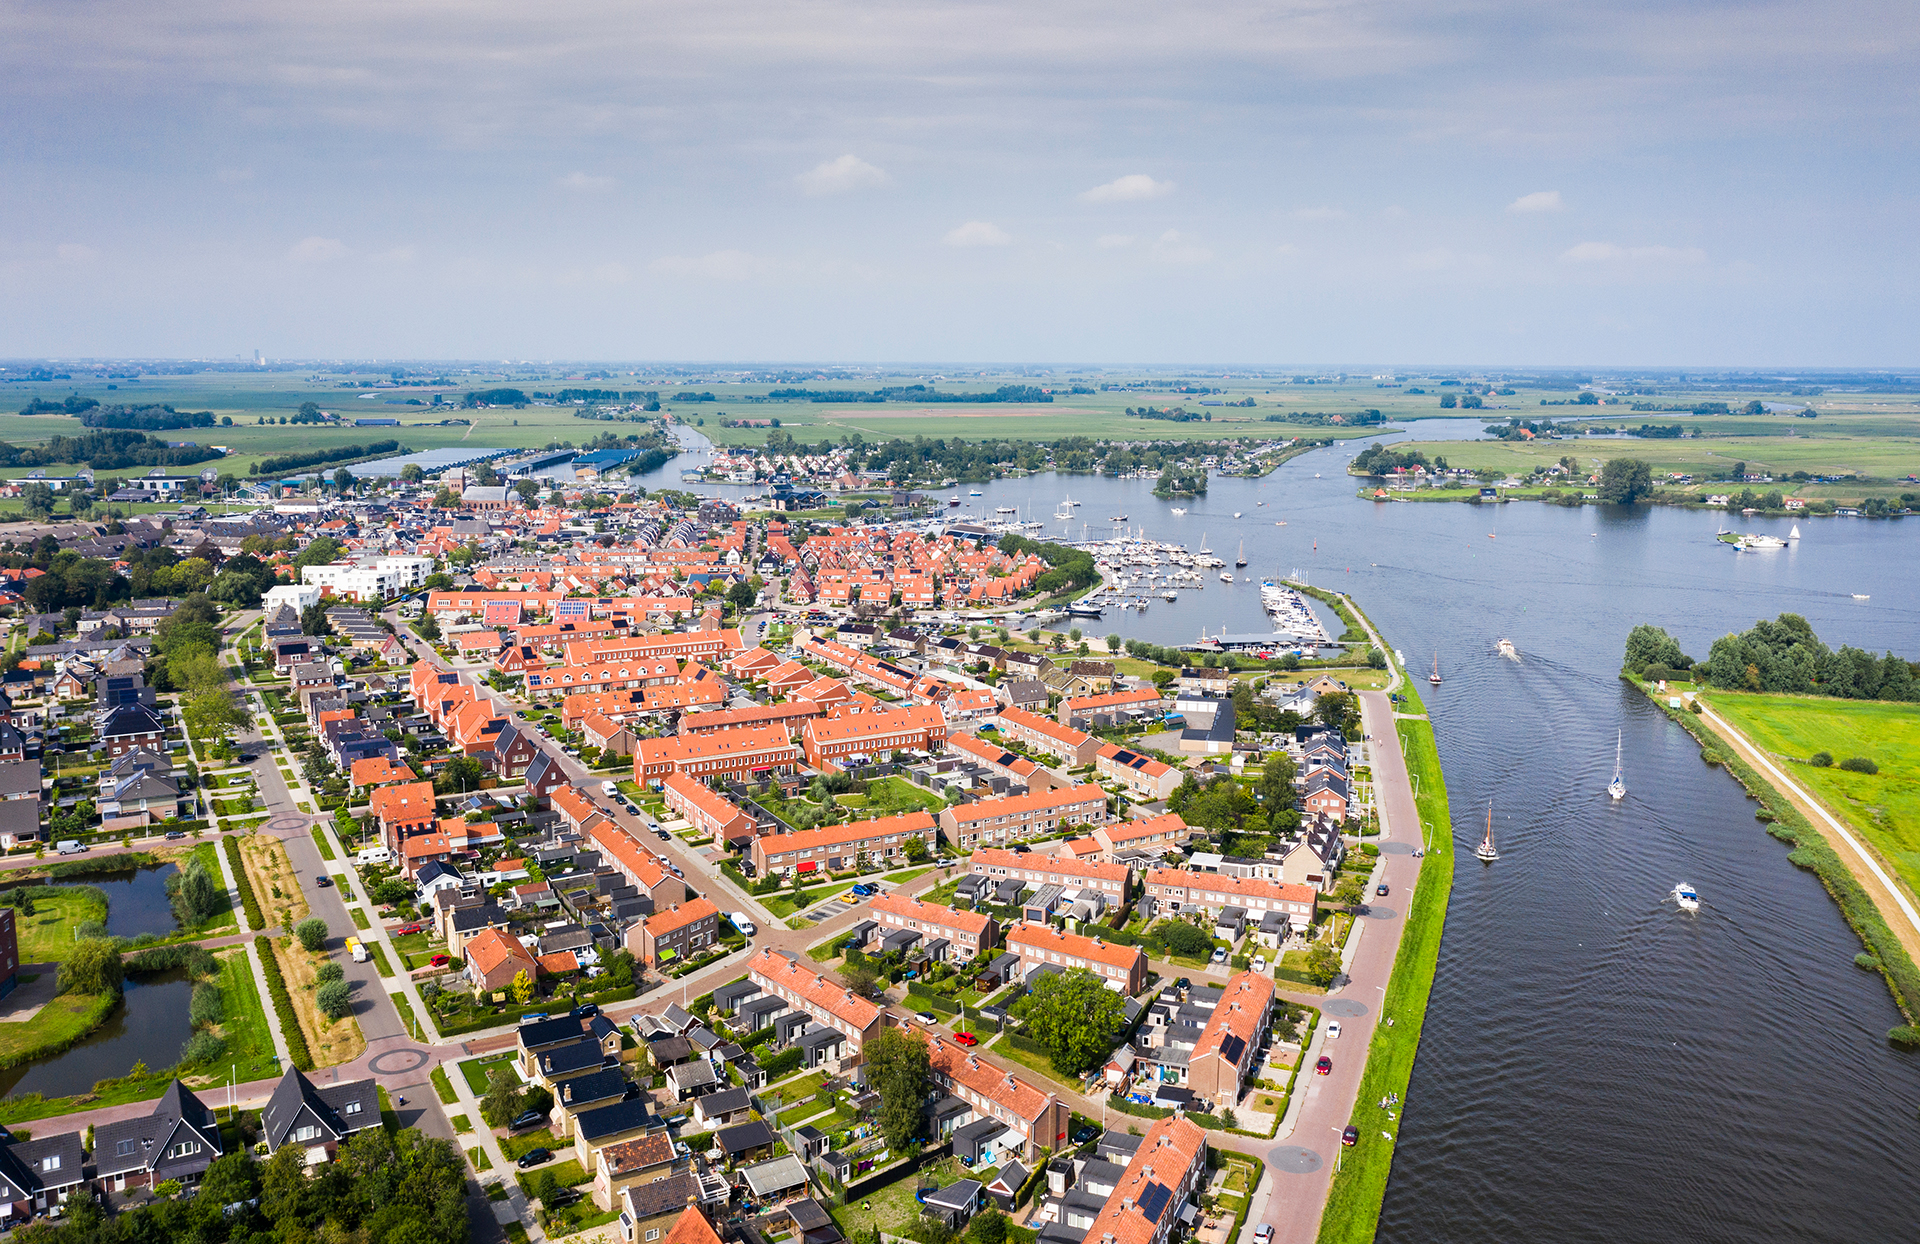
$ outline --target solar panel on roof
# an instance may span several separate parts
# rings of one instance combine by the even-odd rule
[[[1149,1182],[1142,1191],[1138,1203],[1141,1212],[1148,1221],[1157,1223],[1159,1217],[1171,1198],[1171,1190],[1165,1186],[1155,1182]]]

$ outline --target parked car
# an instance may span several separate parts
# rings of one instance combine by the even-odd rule
[[[517,1022],[521,1025],[525,1025],[543,1021],[549,1018],[548,1014],[543,1012],[523,1014]]]
[[[934,1013],[929,1011],[917,1012],[915,1017],[921,1024],[931,1027],[937,1025],[938,1021]]]
[[[1273,1238],[1274,1228],[1269,1224],[1262,1223],[1255,1229],[1255,1239],[1258,1244],[1266,1244]]]
[[[536,1110],[527,1110],[515,1116],[509,1123],[510,1130],[517,1131],[532,1126],[545,1120],[547,1116]]]
[[[1379,896],[1385,896],[1389,894],[1389,885],[1382,883],[1376,887],[1376,894]]]
[[[738,931],[750,938],[757,933],[757,927],[745,912],[735,911],[728,913],[728,918]]]
[[[1322,1056],[1317,1060],[1316,1067],[1316,1073],[1322,1075],[1329,1075],[1333,1066],[1330,1057]]]
[[[978,1044],[978,1037],[969,1032],[961,1032],[955,1034],[955,1041],[965,1047],[971,1047]]]
[[[670,841],[671,837],[669,833],[663,829],[656,829],[655,832],[658,838],[662,841]]]
[[[1349,1125],[1343,1129],[1341,1140],[1343,1146],[1351,1147],[1357,1144],[1359,1133],[1357,1126]]]
[[[1256,956],[1253,960],[1251,966],[1251,970],[1257,974],[1265,974],[1267,970],[1267,961],[1264,956]]]
[[[1176,979],[1173,983],[1176,988],[1184,990],[1191,988],[1191,980],[1185,976]]]
[[[1071,1138],[1074,1143],[1079,1144],[1096,1138],[1100,1133],[1099,1129],[1091,1125],[1084,1125],[1074,1131]]]
[[[416,922],[399,926],[392,930],[392,935],[397,936],[405,936],[421,932],[423,928],[421,924]]]
[[[316,878],[316,883],[319,888],[329,888],[333,886],[333,881],[329,875],[322,874]]]
[[[430,966],[435,967],[442,967],[447,965],[450,961],[450,956],[444,953],[433,955],[430,961]]]
[[[1229,956],[1227,948],[1222,947],[1215,950],[1212,956],[1211,961],[1216,964],[1227,962]]]
[[[83,853],[87,850],[87,846],[76,840],[62,840],[56,844],[57,854],[64,855]]]
[[[1328,1040],[1337,1039],[1340,1035],[1340,1023],[1336,1020],[1328,1023],[1325,1034]]]
[[[244,764],[253,762],[258,759],[257,754],[248,753],[244,753],[237,756],[237,761]]]
[[[851,892],[855,895],[861,897],[870,897],[875,893],[877,888],[873,885],[865,883],[854,884]]]
[[[597,1016],[601,1010],[596,1003],[587,1002],[574,1007],[571,1012],[571,1018],[591,1018]]]
[[[552,1155],[548,1149],[541,1147],[529,1151],[521,1156],[515,1164],[521,1169],[527,1169],[541,1164],[551,1159]]]
[[[186,837],[185,831],[177,830],[167,831],[164,837],[168,840],[176,840]]]

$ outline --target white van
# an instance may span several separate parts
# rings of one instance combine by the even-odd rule
[[[608,780],[601,783],[601,790],[604,795],[611,797],[618,795],[618,787],[616,782]]]
[[[56,844],[56,850],[58,855],[67,855],[87,852],[87,846],[76,840],[62,840]]]
[[[383,864],[390,862],[393,854],[389,848],[382,846],[365,848],[358,852],[355,858],[358,865]]]
[[[742,933],[750,937],[757,933],[757,929],[754,923],[742,912],[735,911],[728,913],[728,918],[735,927]]]

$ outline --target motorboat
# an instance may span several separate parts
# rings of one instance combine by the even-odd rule
[[[980,490],[971,490],[968,495],[972,497],[979,497],[983,495]]]
[[[1771,551],[1786,548],[1786,541],[1774,536],[1754,534],[1747,534],[1740,537],[1736,545],[1737,551],[1746,552]]]
[[[1218,576],[1222,582],[1231,583],[1235,580],[1233,576],[1230,572],[1223,572]]]
[[[1171,509],[1171,514],[1178,516],[1184,516],[1188,511],[1184,508],[1175,507]]]
[[[1164,600],[1171,602],[1177,600],[1178,594],[1174,588],[1169,587],[1161,593]]]
[[[1870,599],[1870,595],[1855,593],[1851,595],[1853,599],[1864,601]]]
[[[1242,512],[1236,511],[1231,515],[1236,519],[1242,517]]]
[[[1683,882],[1676,885],[1671,893],[1680,908],[1687,911],[1697,911],[1701,905],[1697,891],[1690,884]]]
[[[1518,660],[1517,650],[1511,640],[1503,637],[1496,642],[1496,650],[1498,655],[1511,659]]]

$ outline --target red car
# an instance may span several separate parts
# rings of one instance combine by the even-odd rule
[[[446,953],[433,955],[430,961],[430,966],[437,967],[445,966],[450,960]],[[1322,1068],[1323,1073],[1328,1068]],[[1328,1060],[1322,1059],[1323,1064]]]
[[[967,1032],[960,1032],[955,1034],[954,1039],[960,1044],[967,1047],[971,1047],[978,1044],[978,1038],[974,1034]]]
[[[404,936],[418,933],[422,931],[423,926],[418,923],[414,923],[396,927],[391,933],[395,936]]]
[[[1317,1074],[1324,1075],[1330,1074],[1332,1067],[1332,1063],[1330,1057],[1322,1056],[1317,1060],[1316,1069]]]

